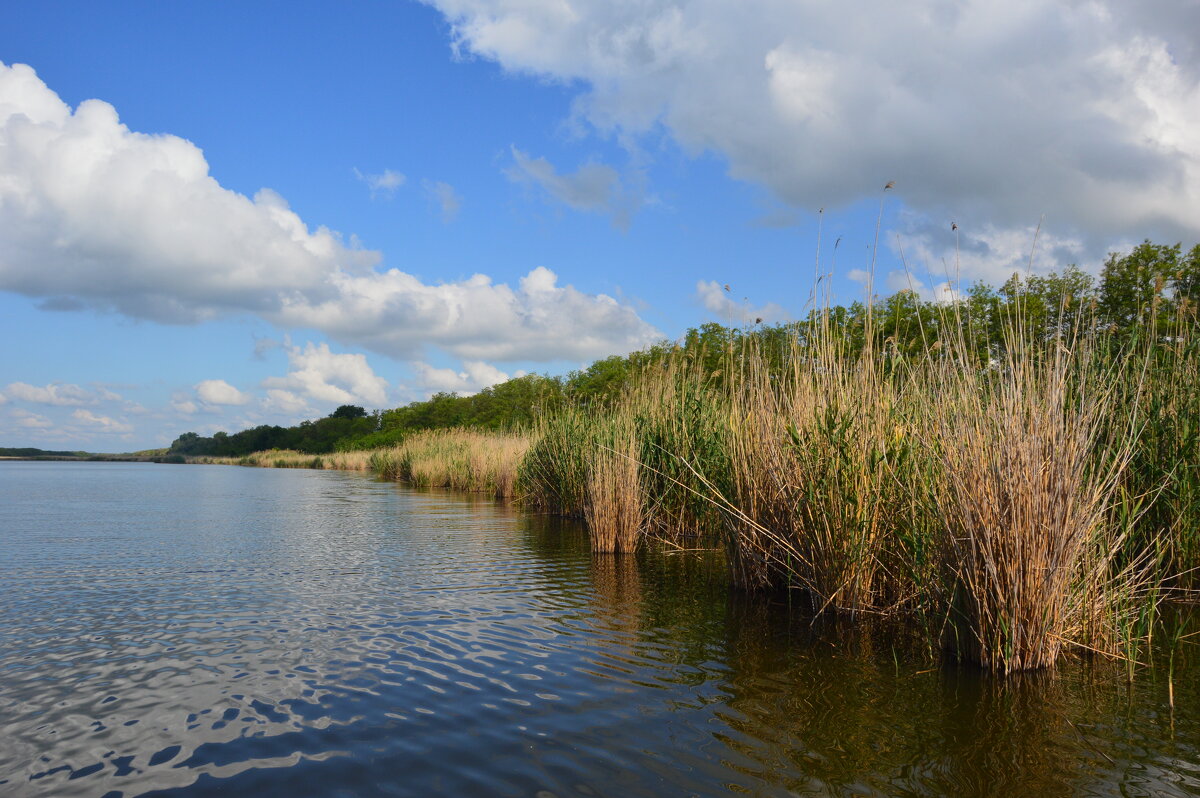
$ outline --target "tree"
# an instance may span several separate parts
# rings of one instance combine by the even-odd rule
[[[331,418],[348,419],[355,419],[362,418],[367,416],[367,412],[363,407],[351,405],[341,405],[330,416]]]
[[[1156,245],[1147,240],[1123,257],[1111,253],[1102,271],[1099,305],[1104,321],[1118,328],[1128,328],[1155,319],[1168,309],[1162,302],[1168,283],[1174,281],[1180,270],[1181,245]]]

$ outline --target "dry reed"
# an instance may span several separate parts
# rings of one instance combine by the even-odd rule
[[[625,430],[618,426],[611,446],[599,443],[591,449],[586,484],[587,496],[584,513],[589,528],[592,550],[608,552],[634,552],[644,525],[644,493],[640,478],[638,442],[626,419]]]
[[[529,436],[518,433],[487,432],[465,429],[446,429],[417,432],[397,446],[368,453],[371,466],[382,478],[406,481],[418,486],[451,488],[468,491],[488,493],[501,498],[510,498],[515,495],[518,469],[530,444]]]

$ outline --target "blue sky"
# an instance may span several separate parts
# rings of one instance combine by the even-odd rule
[[[437,0],[433,3],[10,3],[0,40],[0,314],[9,345],[0,353],[0,445],[120,451],[164,445],[185,430],[209,432],[324,415],[343,402],[389,408],[440,390],[472,391],[522,371],[563,372],[707,322],[800,316],[811,294],[820,207],[823,274],[840,302],[863,297],[881,198],[886,201],[873,287],[881,295],[911,285],[929,297],[949,298],[954,279],[1000,281],[1030,261],[1040,271],[1073,262],[1095,269],[1105,253],[1146,237],[1193,242],[1200,236],[1198,13],[1175,4],[1106,5],[919,3],[904,13],[872,1],[853,16],[803,2],[617,4],[590,0]],[[960,226],[957,262],[950,222]]]

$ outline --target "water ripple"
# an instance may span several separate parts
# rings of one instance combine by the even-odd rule
[[[801,619],[762,600],[742,601],[720,584],[720,562],[708,557],[591,557],[578,529],[483,499],[416,490],[339,473],[109,464],[1,463],[0,482],[0,795],[406,795],[911,794],[1200,795],[1200,680],[1175,678],[1175,712],[1166,706],[1162,682],[1149,677],[1129,689],[1081,668],[1004,687],[979,676],[901,660],[868,636],[830,638]]]

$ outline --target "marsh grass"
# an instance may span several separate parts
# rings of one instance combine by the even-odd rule
[[[987,369],[953,361],[935,372],[936,404],[927,429],[927,446],[936,452],[943,471],[933,490],[941,520],[941,554],[947,582],[947,645],[959,657],[1005,672],[1043,667],[1056,661],[1063,643],[1082,632],[1091,647],[1108,651],[1114,642],[1105,617],[1118,602],[1110,577],[1115,555],[1122,549],[1123,535],[1108,522],[1119,479],[1128,461],[1129,438],[1116,440],[1116,449],[1098,463],[1095,452],[1101,421],[1111,404],[1111,394],[1094,380],[1085,355],[1074,355],[1061,344],[1043,358],[1031,346],[1017,342],[1003,363]],[[1083,361],[1083,372],[1072,370]]]
[[[750,588],[778,586],[780,581],[810,593],[816,606],[852,612],[887,609],[909,592],[898,584],[901,572],[888,548],[903,531],[911,527],[909,489],[903,479],[910,442],[901,408],[901,381],[886,375],[872,356],[850,357],[832,340],[821,340],[816,348],[792,351],[789,368],[781,374],[768,372],[760,359],[749,355],[735,398],[735,417],[729,441],[734,487],[729,544],[736,579]]]
[[[888,330],[868,327],[866,346],[852,347],[828,314],[819,314],[779,353],[763,353],[749,336],[722,358],[719,375],[697,370],[684,354],[640,375],[620,400],[602,408],[570,408],[541,422],[520,477],[531,504],[588,520],[595,550],[629,549],[635,527],[723,542],[735,584],[750,590],[800,590],[818,612],[917,619],[953,657],[1004,673],[1047,667],[1068,650],[1136,661],[1153,633],[1164,573],[1176,572],[1195,555],[1194,528],[1179,522],[1194,511],[1193,420],[1189,367],[1178,360],[1179,341],[1170,352],[1112,350],[1084,314],[1051,337],[1024,329],[1017,315],[983,354],[966,344],[966,322],[948,305],[937,326],[957,333],[913,356],[889,346]]]
[[[644,487],[640,478],[639,444],[632,419],[625,415],[619,415],[616,422],[602,429],[610,435],[601,435],[588,452],[584,514],[590,533],[591,547],[596,551],[629,553],[635,551],[645,523],[645,508]]]
[[[343,452],[315,455],[292,450],[273,449],[256,452],[240,457],[206,457],[192,458],[192,462],[274,468],[292,468],[329,470],[370,471],[370,452],[361,451]]]
[[[1195,582],[1200,565],[1200,354],[1194,339],[1180,333],[1116,345],[1083,313],[1050,335],[1023,328],[1019,312],[984,346],[954,304],[931,320],[940,337],[916,353],[899,351],[897,332],[868,320],[864,341],[852,341],[831,311],[818,312],[769,352],[750,334],[716,352],[679,350],[636,371],[619,395],[604,402],[567,405],[538,419],[529,433],[492,433],[461,429],[414,433],[395,448],[315,457],[292,452],[262,452],[241,461],[273,466],[371,469],[384,478],[517,498],[530,508],[586,520],[594,552],[633,552],[650,537],[676,549],[722,547],[735,585],[747,592],[781,591],[806,598],[817,616],[852,625],[887,618],[924,629],[928,646],[1003,674],[1048,667],[1068,651],[1123,660],[1132,671],[1148,650],[1163,596]]]
[[[529,436],[521,433],[486,432],[466,429],[447,429],[416,432],[398,446],[367,453],[370,468],[382,478],[408,482],[417,486],[442,487],[490,494],[499,498],[511,498],[515,495],[518,468],[530,444]]]

